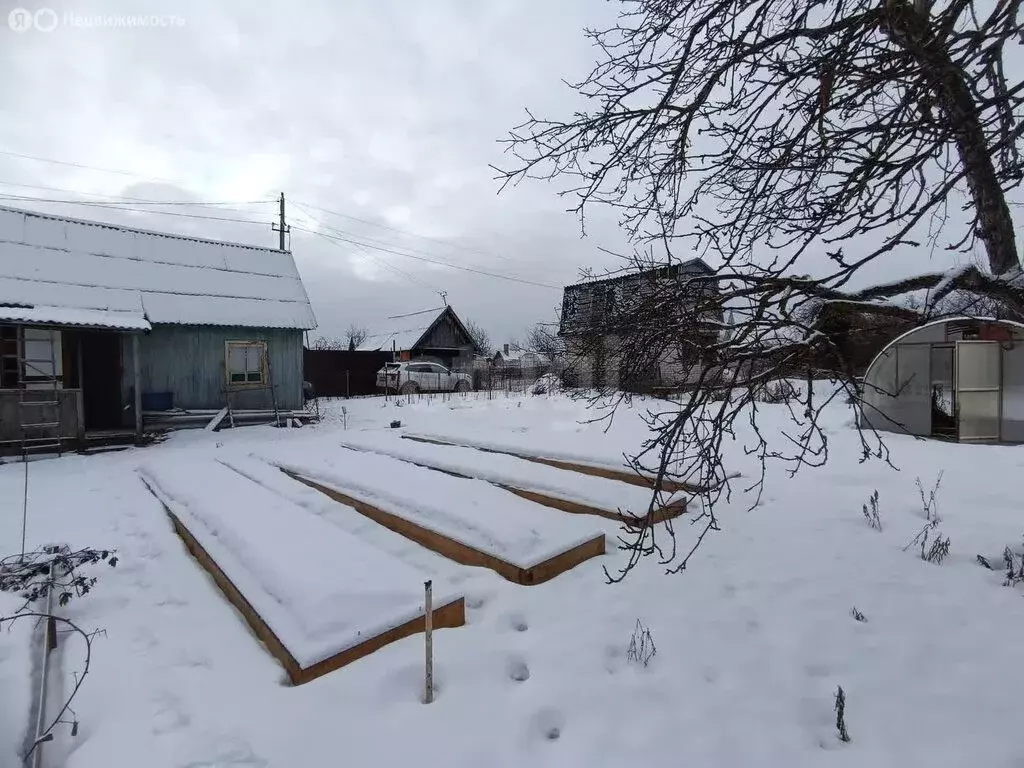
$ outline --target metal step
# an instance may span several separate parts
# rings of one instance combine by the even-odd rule
[[[61,423],[59,421],[57,422],[27,423],[23,423],[21,426],[26,429],[31,428],[46,428],[59,427]]]
[[[22,400],[20,404],[23,406],[54,405],[59,405],[59,400]]]
[[[36,451],[51,450],[59,454],[65,451],[67,449],[60,443],[40,443],[42,444],[26,445],[22,445],[22,453],[26,454],[31,451]]]

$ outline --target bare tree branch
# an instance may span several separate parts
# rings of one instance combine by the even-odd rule
[[[893,328],[964,310],[1024,318],[1024,286],[1008,195],[1024,179],[1019,150],[1024,73],[1006,66],[1007,47],[1022,45],[1021,0],[832,0],[625,0],[617,25],[588,33],[600,57],[590,75],[572,86],[589,106],[564,120],[529,116],[505,141],[514,161],[498,175],[505,186],[528,178],[557,179],[581,221],[593,204],[612,207],[637,247],[620,271],[640,274],[681,262],[676,252],[702,256],[716,268],[716,275],[655,281],[567,335],[575,355],[616,373],[597,389],[597,397],[613,405],[626,396],[620,387],[672,368],[688,392],[649,413],[650,440],[628,462],[656,480],[652,507],[666,481],[701,484],[698,542],[717,527],[716,504],[731,493],[722,445],[743,427],[751,437],[745,448],[761,462],[761,474],[743,488],[758,497],[768,461],[781,462],[792,472],[828,461],[828,439],[818,420],[823,408],[840,396],[862,410],[856,364],[840,329],[863,322]],[[885,262],[890,270],[918,248],[984,255],[984,268],[975,263],[865,287],[866,268]],[[695,549],[677,548],[675,527],[638,523],[623,534],[632,557],[619,579],[644,556],[656,555],[670,571],[684,569]],[[762,410],[786,408],[792,427],[779,436],[763,433]],[[859,432],[863,459],[888,456],[884,445],[874,432]],[[783,377],[806,380],[775,404],[766,389]],[[837,385],[815,395],[814,379],[833,378]]]

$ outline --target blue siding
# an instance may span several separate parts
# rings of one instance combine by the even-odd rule
[[[292,409],[302,408],[303,336],[301,330],[203,326],[156,326],[152,331],[140,336],[142,393],[173,392],[174,406],[187,409],[218,409],[226,405],[225,341],[266,341],[270,361],[271,380],[274,384],[279,408]],[[238,409],[273,408],[270,389],[252,389],[235,392],[231,403]],[[125,336],[123,344],[122,388],[125,404],[132,404],[133,370],[131,337]]]

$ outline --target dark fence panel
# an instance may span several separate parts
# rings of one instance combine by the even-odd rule
[[[311,383],[316,396],[327,397],[344,397],[376,394],[376,375],[378,370],[392,360],[392,352],[378,352],[335,350],[316,350],[304,349],[304,379]]]

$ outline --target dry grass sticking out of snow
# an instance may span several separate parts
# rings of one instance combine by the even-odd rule
[[[1005,546],[1019,547],[1024,529],[1017,486],[1024,455],[1019,448],[947,444],[889,436],[897,472],[878,462],[858,463],[858,444],[843,406],[828,413],[832,461],[790,479],[773,469],[759,507],[738,493],[720,512],[722,530],[707,539],[685,573],[669,577],[649,558],[621,585],[605,585],[600,565],[620,565],[624,555],[613,552],[538,587],[516,587],[487,571],[454,565],[288,483],[276,490],[425,574],[438,574],[467,596],[467,626],[435,633],[436,702],[421,704],[423,638],[410,637],[306,686],[287,687],[280,669],[185,551],[157,502],[134,473],[140,463],[297,451],[336,458],[343,426],[330,405],[325,425],[297,430],[250,428],[217,434],[180,434],[160,446],[125,453],[32,464],[29,545],[53,541],[120,550],[119,567],[102,573],[94,592],[67,608],[80,625],[107,630],[94,644],[93,667],[75,706],[82,727],[74,740],[64,731],[48,749],[48,759],[70,768],[319,765],[536,766],[706,765],[1009,766],[1019,762],[1019,705],[1024,676],[1016,640],[1024,631],[1024,601],[1019,588],[1003,586],[1000,557]],[[589,413],[566,397],[525,397],[348,401],[348,431],[385,428],[394,417],[415,431],[445,430],[612,460],[644,438],[637,402],[619,413],[609,429],[580,423]],[[926,562],[909,542],[928,524],[915,479],[928,491],[941,471],[934,534],[950,539],[949,555],[940,563]],[[0,680],[28,673],[10,635],[0,636]],[[21,467],[1,466],[0,498],[20,498]],[[658,651],[643,665],[632,650],[638,618]],[[0,518],[0,543],[11,552],[20,539],[20,515]],[[850,742],[840,742],[833,703],[841,685]],[[730,469],[751,475],[741,438],[732,448]],[[862,509],[877,488],[880,530],[868,524]],[[18,714],[25,705],[3,688],[3,711]],[[71,646],[58,667],[68,678],[76,668]],[[763,406],[764,420],[782,420],[782,406]],[[594,517],[613,542],[616,524]],[[992,559],[993,571],[980,566],[977,555]]]

